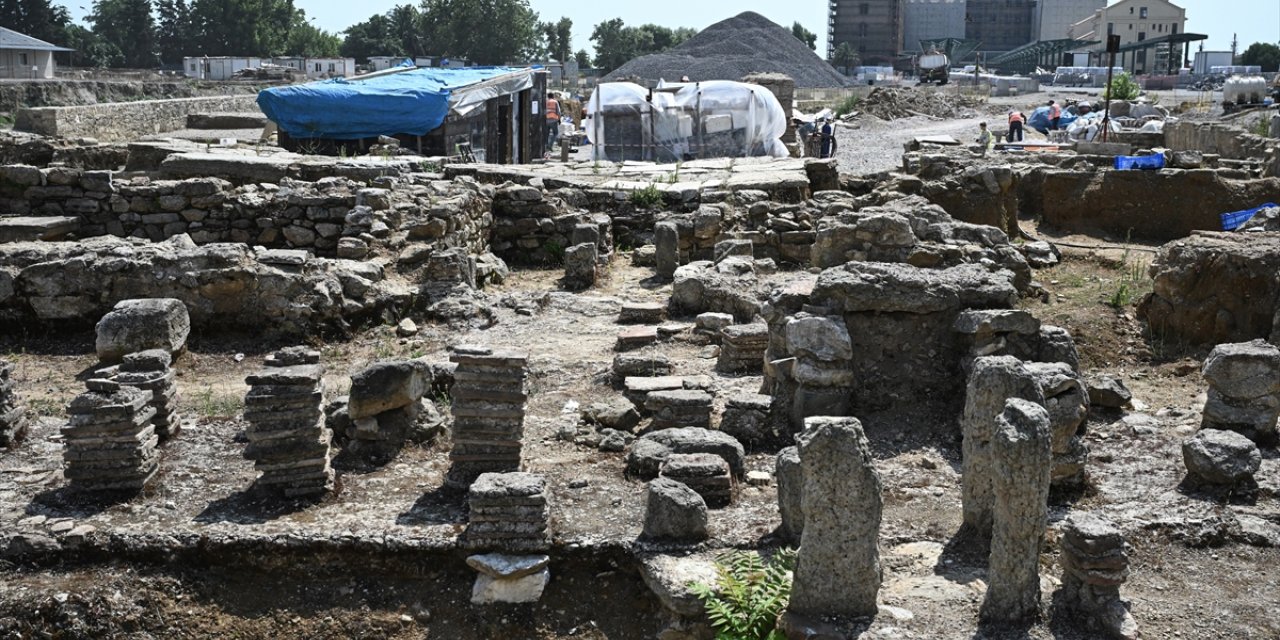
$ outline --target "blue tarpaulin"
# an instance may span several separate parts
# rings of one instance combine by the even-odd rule
[[[1042,106],[1035,109],[1027,122],[1028,126],[1044,135],[1048,134],[1050,124],[1049,119],[1049,114],[1050,108],[1047,106]],[[1063,109],[1060,119],[1060,128],[1065,130],[1068,126],[1076,120],[1078,116]]]
[[[350,140],[397,134],[424,135],[442,125],[450,110],[449,99],[453,91],[521,70],[507,67],[471,67],[467,68],[424,68],[378,76],[363,80],[342,78],[263,90],[257,97],[258,105],[266,116],[293,138],[319,138]]]

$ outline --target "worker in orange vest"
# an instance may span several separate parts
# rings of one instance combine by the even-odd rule
[[[1008,142],[1022,142],[1024,139],[1024,133],[1025,115],[1018,111],[1014,110],[1009,112],[1008,117],[1008,124],[1009,128],[1008,137]]]
[[[561,113],[560,106],[553,93],[548,92],[546,102],[547,149],[549,151],[553,148],[558,137],[558,131],[561,118]]]
[[[1050,130],[1056,130],[1060,129],[1060,124],[1062,112],[1061,108],[1055,101],[1052,100],[1048,101]]]

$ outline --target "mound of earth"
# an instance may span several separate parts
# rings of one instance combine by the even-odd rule
[[[665,52],[636,58],[606,76],[605,81],[617,81],[636,77],[646,80],[677,80],[686,75],[693,81],[738,80],[750,74],[768,72],[786,74],[795,80],[797,87],[812,88],[849,87],[850,80],[839,73],[787,29],[754,12],[745,12],[736,16],[714,24],[675,48]]]

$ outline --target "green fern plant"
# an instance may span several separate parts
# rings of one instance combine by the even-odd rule
[[[796,556],[795,550],[786,549],[778,551],[766,561],[757,552],[736,550],[720,554],[716,559],[717,582],[715,586],[698,583],[690,585],[691,590],[703,601],[705,610],[717,634],[715,640],[782,640],[783,635],[776,627],[777,619],[789,602]]]

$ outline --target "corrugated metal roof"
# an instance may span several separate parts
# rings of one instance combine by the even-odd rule
[[[0,49],[36,50],[45,51],[73,51],[73,49],[62,47],[37,39],[7,28],[0,27]]]

